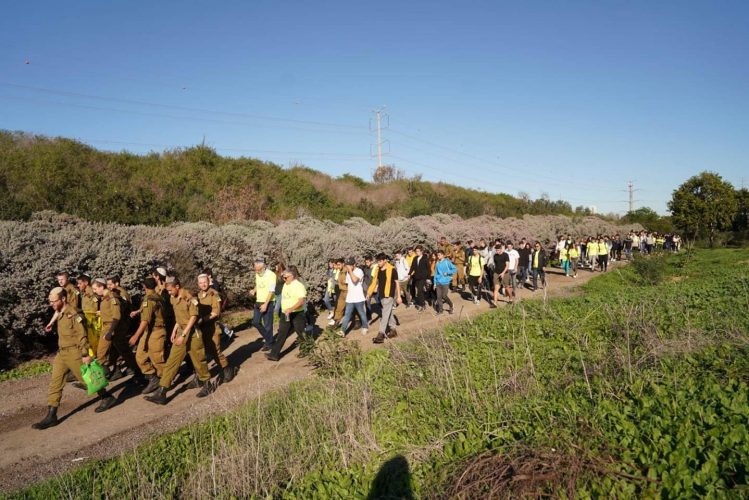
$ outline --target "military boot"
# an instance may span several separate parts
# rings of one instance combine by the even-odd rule
[[[122,372],[118,367],[114,367],[111,372],[109,372],[107,377],[110,382],[113,382],[120,379],[124,376]]]
[[[44,419],[32,425],[32,428],[42,430],[56,425],[59,423],[57,417],[57,407],[48,406],[48,412]]]
[[[202,398],[207,396],[213,392],[214,388],[210,381],[204,382],[199,382],[201,388],[202,389],[198,392],[197,397]]]
[[[196,374],[192,379],[189,384],[186,385],[186,389],[194,389],[199,388],[201,387],[201,383]]]
[[[229,382],[233,379],[235,374],[233,369],[231,366],[227,366],[227,367],[223,369],[222,378],[224,383],[228,383]]]
[[[95,410],[96,413],[100,413],[105,411],[109,409],[116,404],[116,398],[110,395],[106,390],[101,390],[99,394],[101,398],[101,402],[99,406]]]
[[[148,377],[149,382],[147,386],[142,390],[142,394],[149,394],[154,391],[159,387],[159,383],[160,381],[158,377],[154,375]]]
[[[161,405],[166,405],[168,401],[166,395],[167,389],[163,387],[160,387],[150,395],[145,397],[146,400],[153,403]]]

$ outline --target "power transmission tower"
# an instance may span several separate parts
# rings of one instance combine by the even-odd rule
[[[629,212],[633,212],[634,210],[634,206],[635,202],[634,197],[634,193],[640,189],[634,189],[634,185],[632,181],[628,181],[628,194]]]
[[[383,106],[374,110],[373,109],[374,117],[374,127],[370,119],[370,132],[376,132],[376,154],[378,162],[378,170],[382,168],[383,165],[382,160],[383,154],[387,154],[387,152],[383,153],[383,146],[389,144],[387,140],[383,141],[382,136],[382,132],[383,128],[387,128],[389,125],[389,115],[385,113],[385,107]],[[371,156],[374,156],[372,149],[370,152]]]

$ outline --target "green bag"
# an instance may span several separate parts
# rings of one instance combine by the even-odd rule
[[[88,395],[94,395],[108,385],[108,381],[106,377],[106,371],[96,359],[93,359],[90,364],[86,365],[85,362],[81,367],[81,371],[82,377],[87,387],[87,391]]]

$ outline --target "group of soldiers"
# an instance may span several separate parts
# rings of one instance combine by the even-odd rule
[[[119,365],[120,360],[132,376],[131,381],[139,386],[148,401],[163,405],[168,403],[167,393],[188,354],[196,375],[187,387],[200,389],[196,397],[205,397],[214,390],[207,362],[212,358],[221,369],[220,379],[224,382],[232,381],[235,372],[221,350],[219,318],[222,310],[222,300],[209,271],[197,276],[198,291],[195,295],[182,285],[177,277],[167,275],[165,268],[156,268],[142,283],[144,295],[139,308],[135,309],[130,297],[117,276],[93,279],[87,274],[79,275],[74,286],[68,272],[57,273],[58,286],[49,293],[49,302],[55,314],[45,328],[48,333],[57,328],[59,350],[52,363],[52,373],[48,396],[48,412],[44,419],[32,425],[38,430],[58,425],[57,410],[68,375],[72,374],[85,387],[80,367],[93,361],[92,353],[104,368],[109,381],[115,381],[125,376]],[[115,405],[116,399],[105,388],[97,393],[101,401],[95,412],[103,412]]]

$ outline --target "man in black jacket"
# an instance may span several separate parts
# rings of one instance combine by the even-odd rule
[[[540,274],[542,286],[546,288],[544,267],[547,263],[547,256],[546,252],[542,247],[540,242],[536,240],[531,256],[531,273],[533,281],[533,291],[537,291],[537,279]]]
[[[430,270],[429,260],[424,254],[422,245],[415,246],[416,255],[412,262],[409,274],[414,284],[416,309],[419,311],[423,311],[425,304],[425,288],[427,280],[429,280],[431,275]]]
[[[517,251],[519,256],[516,278],[517,281],[516,288],[523,288],[528,274],[528,265],[531,249],[527,247],[525,239],[522,239]]]

